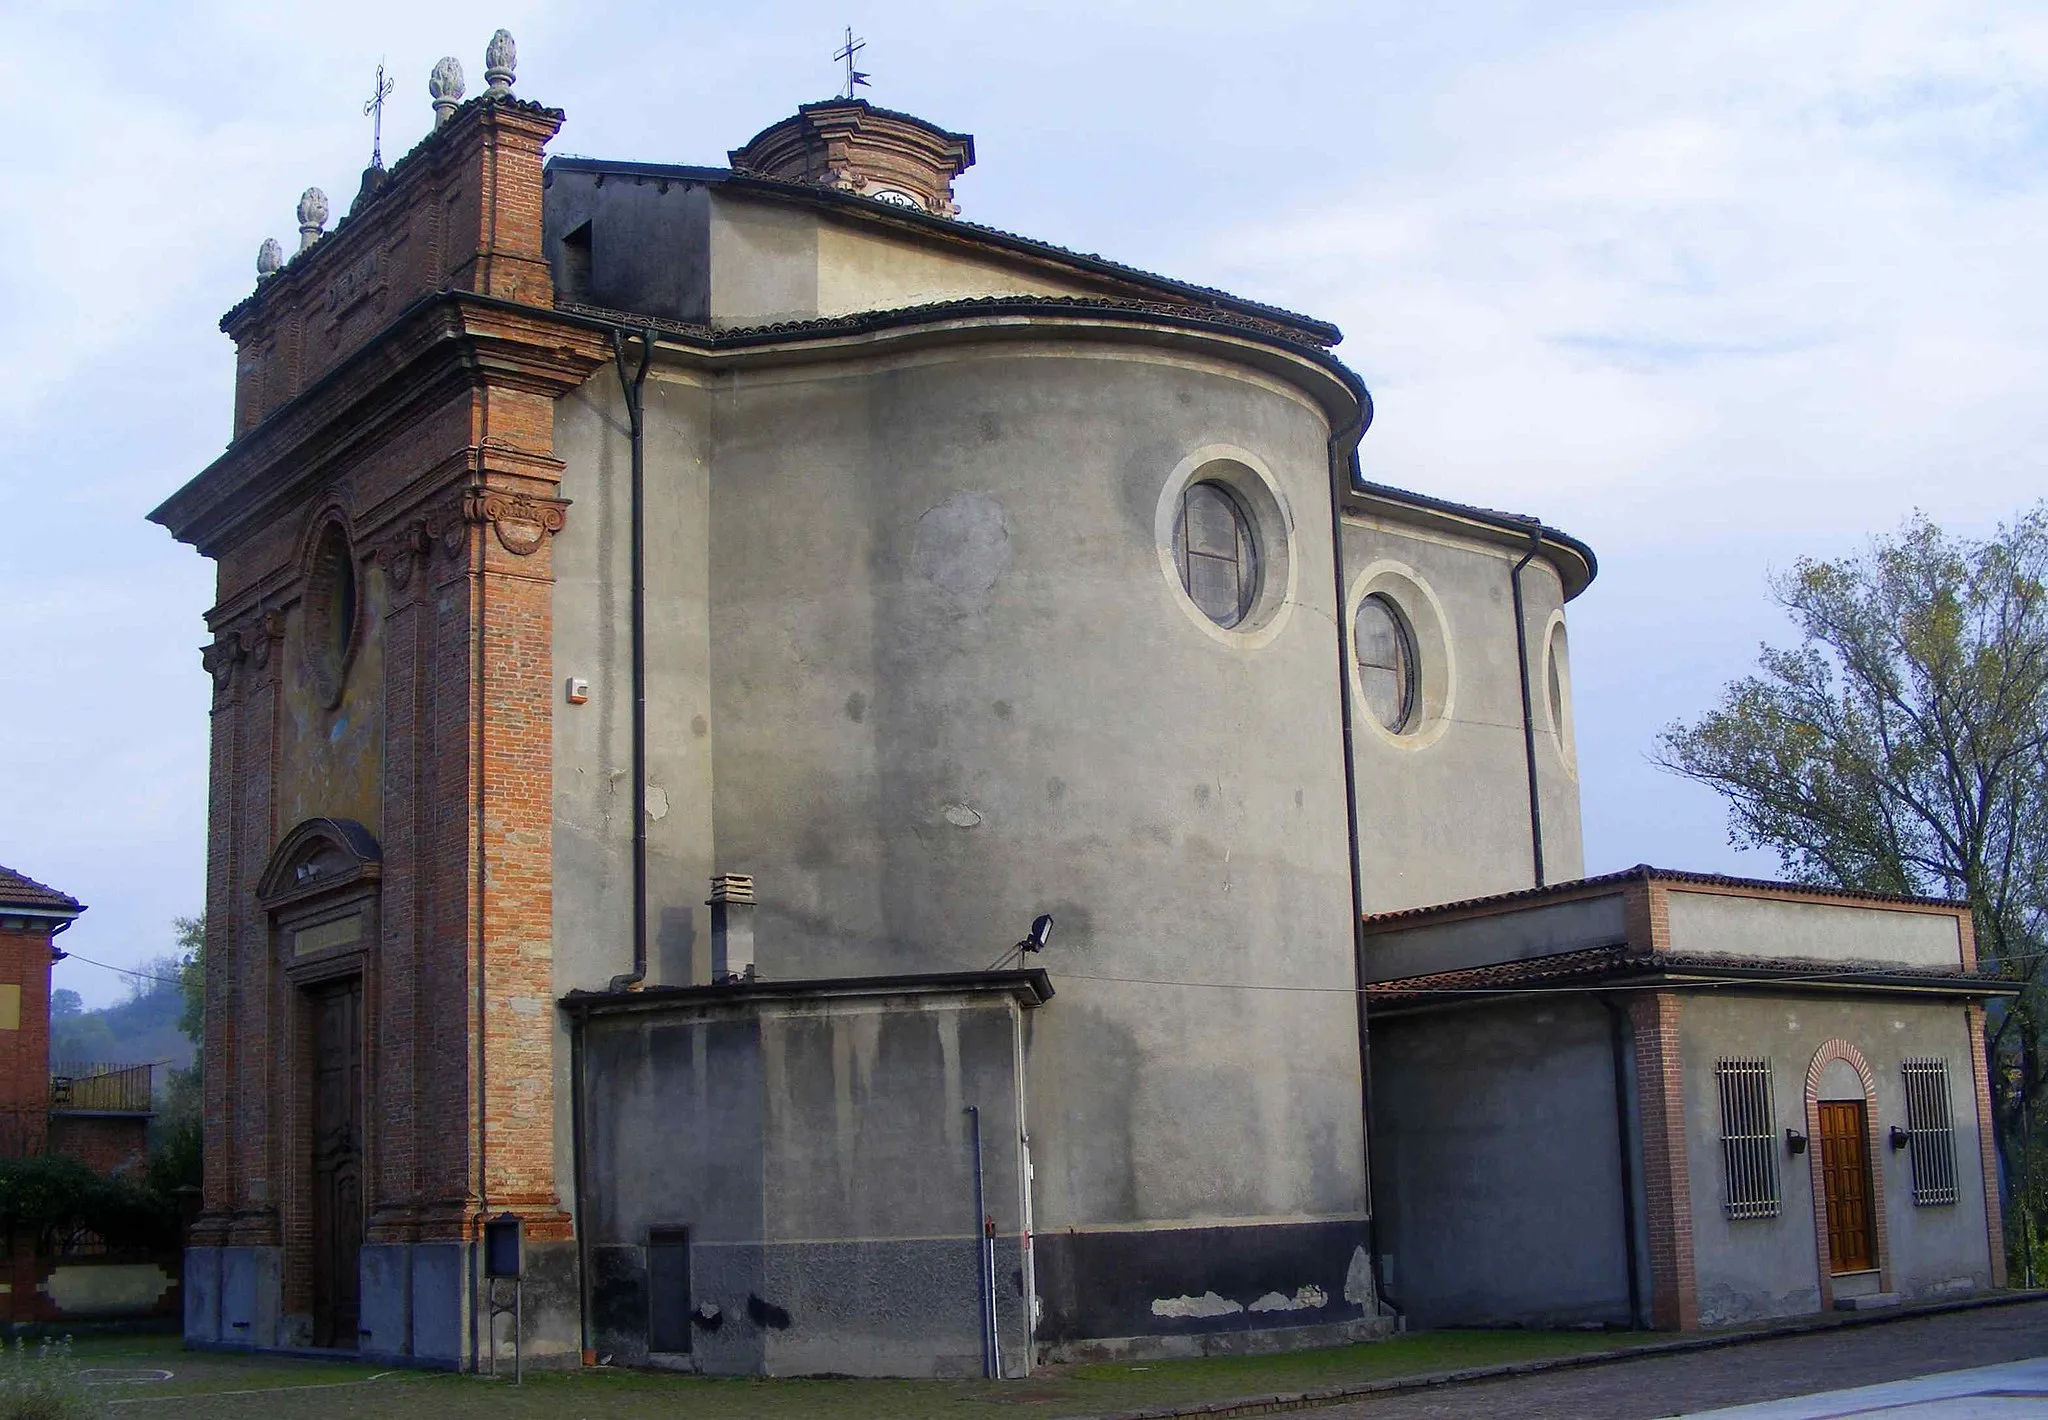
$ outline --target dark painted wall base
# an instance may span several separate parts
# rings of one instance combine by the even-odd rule
[[[1368,1226],[1364,1220],[1330,1222],[1106,1232],[1041,1233],[1033,1239],[1037,1290],[1044,1307],[1035,1336],[1042,1351],[1084,1341],[1296,1331],[1377,1318],[1366,1251]]]

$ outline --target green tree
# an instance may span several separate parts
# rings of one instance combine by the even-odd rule
[[[2048,934],[2048,501],[1980,540],[1949,536],[1922,515],[1842,560],[1801,560],[1771,586],[1801,635],[1796,648],[1762,647],[1757,671],[1728,685],[1718,707],[1692,724],[1675,723],[1662,734],[1657,760],[1667,768],[1716,789],[1728,802],[1731,842],[1774,852],[1795,880],[1861,890],[1950,897],[1970,904],[1981,960],[2024,987],[2011,1008],[1993,1010],[1988,1038],[1998,1141],[2009,1181],[2020,1178],[2022,1107],[2048,1080],[2040,1044],[2048,1016],[2042,954]]]
[[[182,997],[178,1022],[179,1029],[199,1049],[190,1068],[169,1070],[157,1123],[156,1144],[149,1165],[151,1186],[166,1194],[182,1187],[198,1187],[201,1181],[204,1044],[204,916],[175,918],[173,926],[180,955],[170,969]]]

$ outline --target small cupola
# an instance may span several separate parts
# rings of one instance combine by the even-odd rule
[[[728,156],[735,169],[758,176],[831,188],[943,216],[957,216],[952,180],[975,161],[972,136],[950,132],[912,116],[876,107],[861,99],[834,99],[802,105],[796,114],[764,130]]]

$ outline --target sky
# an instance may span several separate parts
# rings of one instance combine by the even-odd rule
[[[967,218],[1335,320],[1378,408],[1360,455],[1369,479],[1540,516],[1595,546],[1601,577],[1569,611],[1588,871],[1637,863],[1769,875],[1773,860],[1729,847],[1720,801],[1650,763],[1660,728],[1699,715],[1788,628],[1767,581],[1802,555],[1841,556],[1919,509],[1955,532],[1983,535],[2043,494],[2048,381],[2048,7],[2024,3],[1720,0],[1705,5],[1237,2],[644,4],[38,4],[17,0],[0,11],[0,117],[12,139],[0,193],[0,484],[11,525],[0,558],[0,861],[87,901],[56,982],[99,1004],[125,995],[127,978],[81,959],[133,967],[172,949],[171,919],[203,907],[208,688],[199,660],[211,567],[144,517],[221,451],[230,425],[232,354],[217,317],[250,291],[262,238],[293,244],[298,193],[317,184],[345,209],[370,150],[364,106],[380,61],[396,78],[383,145],[392,162],[431,126],[425,78],[438,56],[456,54],[478,92],[489,33],[502,24],[519,43],[518,94],[568,111],[553,152],[705,164],[839,82],[832,52],[852,24],[876,101],[976,135],[978,162],[956,189]]]

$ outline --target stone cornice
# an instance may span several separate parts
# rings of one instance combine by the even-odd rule
[[[445,292],[415,303],[349,358],[234,442],[224,454],[150,514],[150,518],[209,556],[217,557],[248,529],[265,525],[281,507],[305,497],[353,458],[380,445],[416,418],[464,389],[513,389],[553,397],[580,386],[610,355],[597,333],[563,325],[544,310],[473,299],[462,292]]]

